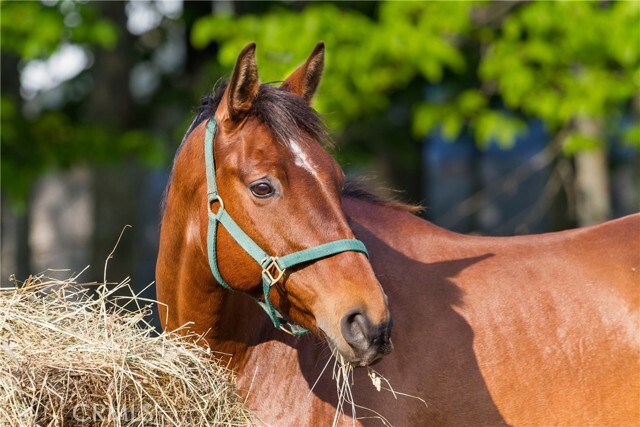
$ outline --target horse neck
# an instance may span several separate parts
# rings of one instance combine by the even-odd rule
[[[269,319],[259,312],[259,307],[248,296],[222,288],[213,278],[205,252],[189,236],[187,217],[183,224],[169,220],[170,225],[163,223],[163,235],[161,239],[161,255],[158,260],[157,278],[158,300],[168,306],[168,313],[161,310],[161,321],[166,324],[166,329],[173,330],[189,323],[188,330],[203,337],[213,351],[233,355],[233,364],[239,363],[251,343],[256,341],[261,331],[270,326]],[[187,230],[183,232],[164,233],[165,228],[170,226],[177,230]]]
[[[417,260],[424,259],[440,242],[461,239],[467,237],[443,229],[409,212],[382,204],[354,198],[343,198],[343,206],[351,227],[359,239],[365,239],[368,234],[375,238],[375,242],[371,241],[364,243],[373,245],[379,242],[396,251]]]
[[[156,277],[158,299],[161,303],[159,311],[163,327],[171,331],[189,323],[188,331],[202,336],[213,351],[233,355],[233,364],[240,363],[250,345],[258,340],[263,331],[273,329],[269,320],[252,299],[245,295],[225,289],[215,281],[208,262],[206,243],[207,218],[206,203],[198,203],[197,200],[206,200],[206,183],[202,148],[192,142],[202,140],[202,129],[198,127],[184,145],[176,161],[173,179],[167,193],[167,205],[162,222]],[[191,167],[200,162],[203,168]]]

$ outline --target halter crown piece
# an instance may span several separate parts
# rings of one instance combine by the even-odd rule
[[[273,306],[269,297],[269,293],[272,286],[281,280],[286,269],[304,263],[314,261],[347,251],[361,252],[368,257],[368,253],[365,246],[361,241],[354,239],[346,239],[334,241],[279,257],[270,255],[260,248],[239,226],[231,217],[225,209],[223,201],[218,192],[215,176],[215,162],[213,150],[214,140],[217,126],[213,116],[207,123],[204,143],[208,201],[208,226],[207,237],[208,257],[211,270],[218,283],[230,290],[234,290],[222,277],[218,267],[216,252],[217,224],[221,224],[234,239],[262,268],[262,287],[264,300],[256,299],[257,303],[264,309],[271,319],[275,327],[295,336],[301,335],[309,331],[299,325],[289,323]],[[217,213],[212,212],[211,204],[215,202],[219,202],[219,208]]]

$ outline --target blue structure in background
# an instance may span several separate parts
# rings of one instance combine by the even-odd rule
[[[478,149],[471,135],[465,133],[455,141],[448,141],[438,130],[425,140],[422,147],[425,197],[427,217],[435,223],[448,229],[460,232],[478,232],[483,234],[504,235],[544,232],[549,229],[549,215],[545,211],[539,214],[530,210],[539,203],[551,173],[550,165],[541,166],[539,153],[546,147],[550,137],[540,122],[534,121],[529,124],[528,130],[518,137],[513,147],[507,150],[492,142],[486,150]]]
[[[490,235],[506,235],[540,233],[552,230],[550,206],[560,184],[552,175],[553,163],[548,154],[543,152],[550,142],[551,136],[540,121],[530,121],[526,132],[519,136],[511,149],[502,149],[497,143],[493,143],[485,150],[478,149],[471,135],[465,133],[454,141],[447,140],[440,131],[436,131],[423,141],[422,153],[424,200],[427,207],[427,218],[442,227],[464,233],[478,233]],[[607,140],[610,169],[609,184],[613,217],[621,217],[638,211],[638,199],[633,183],[638,180],[638,149],[621,144],[618,140]],[[623,122],[618,125],[623,129],[631,124]]]

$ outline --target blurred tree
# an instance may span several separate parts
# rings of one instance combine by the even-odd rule
[[[68,116],[55,111],[49,111],[34,120],[26,118],[23,109],[23,97],[20,91],[21,85],[18,69],[24,67],[27,61],[51,56],[63,45],[73,43],[110,48],[117,42],[114,28],[106,21],[98,17],[92,7],[58,9],[43,6],[38,2],[1,2],[0,7],[0,47],[2,68],[1,112],[0,126],[2,130],[0,138],[2,154],[0,161],[2,196],[12,201],[12,206],[19,208],[15,223],[16,229],[17,276],[24,277],[30,273],[29,260],[29,211],[24,209],[31,186],[37,177],[50,168],[69,165],[91,152],[85,148],[89,143],[83,137],[93,133],[88,126],[77,130]],[[65,19],[69,24],[69,28],[65,24]]]
[[[162,105],[154,109],[144,104],[152,99],[135,100],[129,79],[136,66],[157,46],[146,48],[127,28],[127,10],[129,2],[103,2],[49,1],[45,2],[0,2],[2,71],[1,116],[1,179],[3,201],[9,200],[17,215],[17,275],[22,278],[32,271],[29,265],[29,200],[31,189],[36,179],[53,169],[65,169],[84,164],[95,165],[92,196],[95,203],[95,235],[89,252],[93,252],[94,277],[101,277],[101,268],[122,227],[136,218],[136,201],[143,173],[139,164],[159,165],[168,158],[166,147],[168,138],[159,137],[159,130],[145,121],[145,116],[162,113]],[[135,270],[134,243],[141,238],[131,238],[122,242],[118,253],[123,263],[111,263],[110,270],[117,278],[125,277]],[[156,38],[163,42],[163,28]],[[167,90],[162,94],[168,96],[176,91]],[[175,120],[164,120],[167,125],[175,124]],[[124,166],[108,167],[119,162]],[[186,107],[180,116],[186,115]]]
[[[96,87],[90,75],[97,70],[91,66],[95,56],[115,48],[125,28],[120,28],[100,12],[99,4],[71,2],[62,2],[47,6],[39,2],[1,2],[0,6],[2,35],[0,47],[2,58],[2,84],[1,139],[3,156],[1,160],[3,196],[10,198],[17,207],[24,206],[30,188],[37,177],[54,168],[66,168],[82,162],[101,163],[113,162],[132,155],[156,164],[162,157],[161,144],[150,135],[140,131],[126,131],[109,123],[100,115],[87,114],[85,102]],[[21,93],[20,68],[23,72],[29,61],[39,61],[39,65],[46,67],[46,62],[67,46],[77,47],[84,56],[86,63],[76,76],[61,83],[62,87],[56,93]],[[51,75],[44,75],[49,79],[56,78]],[[98,92],[102,82],[97,81]],[[119,114],[117,108],[112,114]]]

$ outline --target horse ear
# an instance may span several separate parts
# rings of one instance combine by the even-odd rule
[[[304,64],[297,68],[284,82],[281,86],[281,88],[289,91],[303,98],[308,103],[310,103],[318,87],[324,66],[324,55],[325,47],[324,42],[320,41],[316,46]]]
[[[250,110],[259,90],[259,80],[255,54],[256,45],[253,41],[243,48],[238,57],[232,76],[225,93],[228,119],[235,123],[243,119]]]

